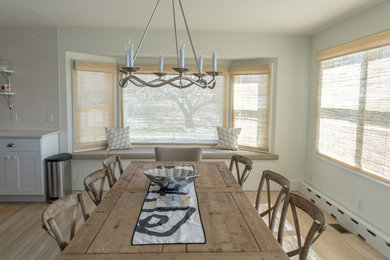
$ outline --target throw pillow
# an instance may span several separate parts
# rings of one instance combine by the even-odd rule
[[[218,142],[216,146],[215,147],[216,149],[235,150],[239,150],[238,145],[238,138],[241,131],[241,128],[227,128],[217,127],[218,137]]]
[[[106,135],[108,143],[107,151],[108,150],[116,150],[133,149],[133,147],[130,141],[130,138],[129,127],[124,127],[126,128],[106,128]]]

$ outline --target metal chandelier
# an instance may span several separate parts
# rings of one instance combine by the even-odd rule
[[[206,88],[214,89],[216,83],[216,76],[222,75],[223,73],[217,71],[216,51],[213,52],[212,57],[212,70],[202,74],[203,58],[201,54],[198,61],[190,33],[181,0],[177,0],[179,4],[184,21],[187,33],[191,46],[196,65],[198,69],[198,73],[193,73],[192,76],[187,74],[192,69],[184,67],[184,45],[182,41],[180,44],[180,48],[179,50],[176,23],[175,0],[172,0],[172,4],[174,28],[176,48],[177,67],[171,68],[179,74],[174,77],[167,79],[163,78],[168,74],[163,72],[163,56],[160,57],[159,72],[153,72],[156,78],[147,82],[136,76],[135,73],[142,68],[134,67],[134,62],[147,33],[151,22],[154,16],[160,1],[158,0],[155,6],[135,53],[133,55],[133,47],[131,43],[128,44],[128,50],[126,53],[126,66],[118,70],[126,76],[120,80],[120,87],[125,88],[128,82],[130,82],[139,87],[150,87],[157,88],[166,85],[170,85],[177,88],[186,88],[195,85],[205,89]],[[207,75],[211,76],[211,79],[206,80]]]

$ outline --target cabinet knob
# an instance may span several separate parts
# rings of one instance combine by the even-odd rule
[[[6,156],[6,160],[9,160],[11,158],[8,156]]]
[[[15,144],[14,143],[10,143],[6,145],[8,146],[6,147],[14,148],[15,146]]]
[[[16,156],[12,156],[12,159],[16,159]]]

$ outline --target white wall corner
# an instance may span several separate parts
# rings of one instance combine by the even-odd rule
[[[350,211],[348,209],[336,202],[305,182],[300,182],[298,191],[305,197],[310,200],[323,210],[336,219],[342,225],[351,232],[355,234],[361,238],[367,243],[377,250],[386,257],[390,259],[390,236],[386,234]]]

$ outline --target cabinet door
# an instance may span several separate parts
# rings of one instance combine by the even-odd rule
[[[12,176],[9,171],[10,165],[10,157],[8,154],[4,153],[0,153],[0,195],[8,195],[12,194],[12,187],[13,185]]]
[[[41,157],[39,152],[18,152],[16,153],[12,153],[9,162],[12,166],[8,169],[10,170],[12,175],[14,187],[12,193],[16,195],[44,195],[44,179],[41,162]]]

